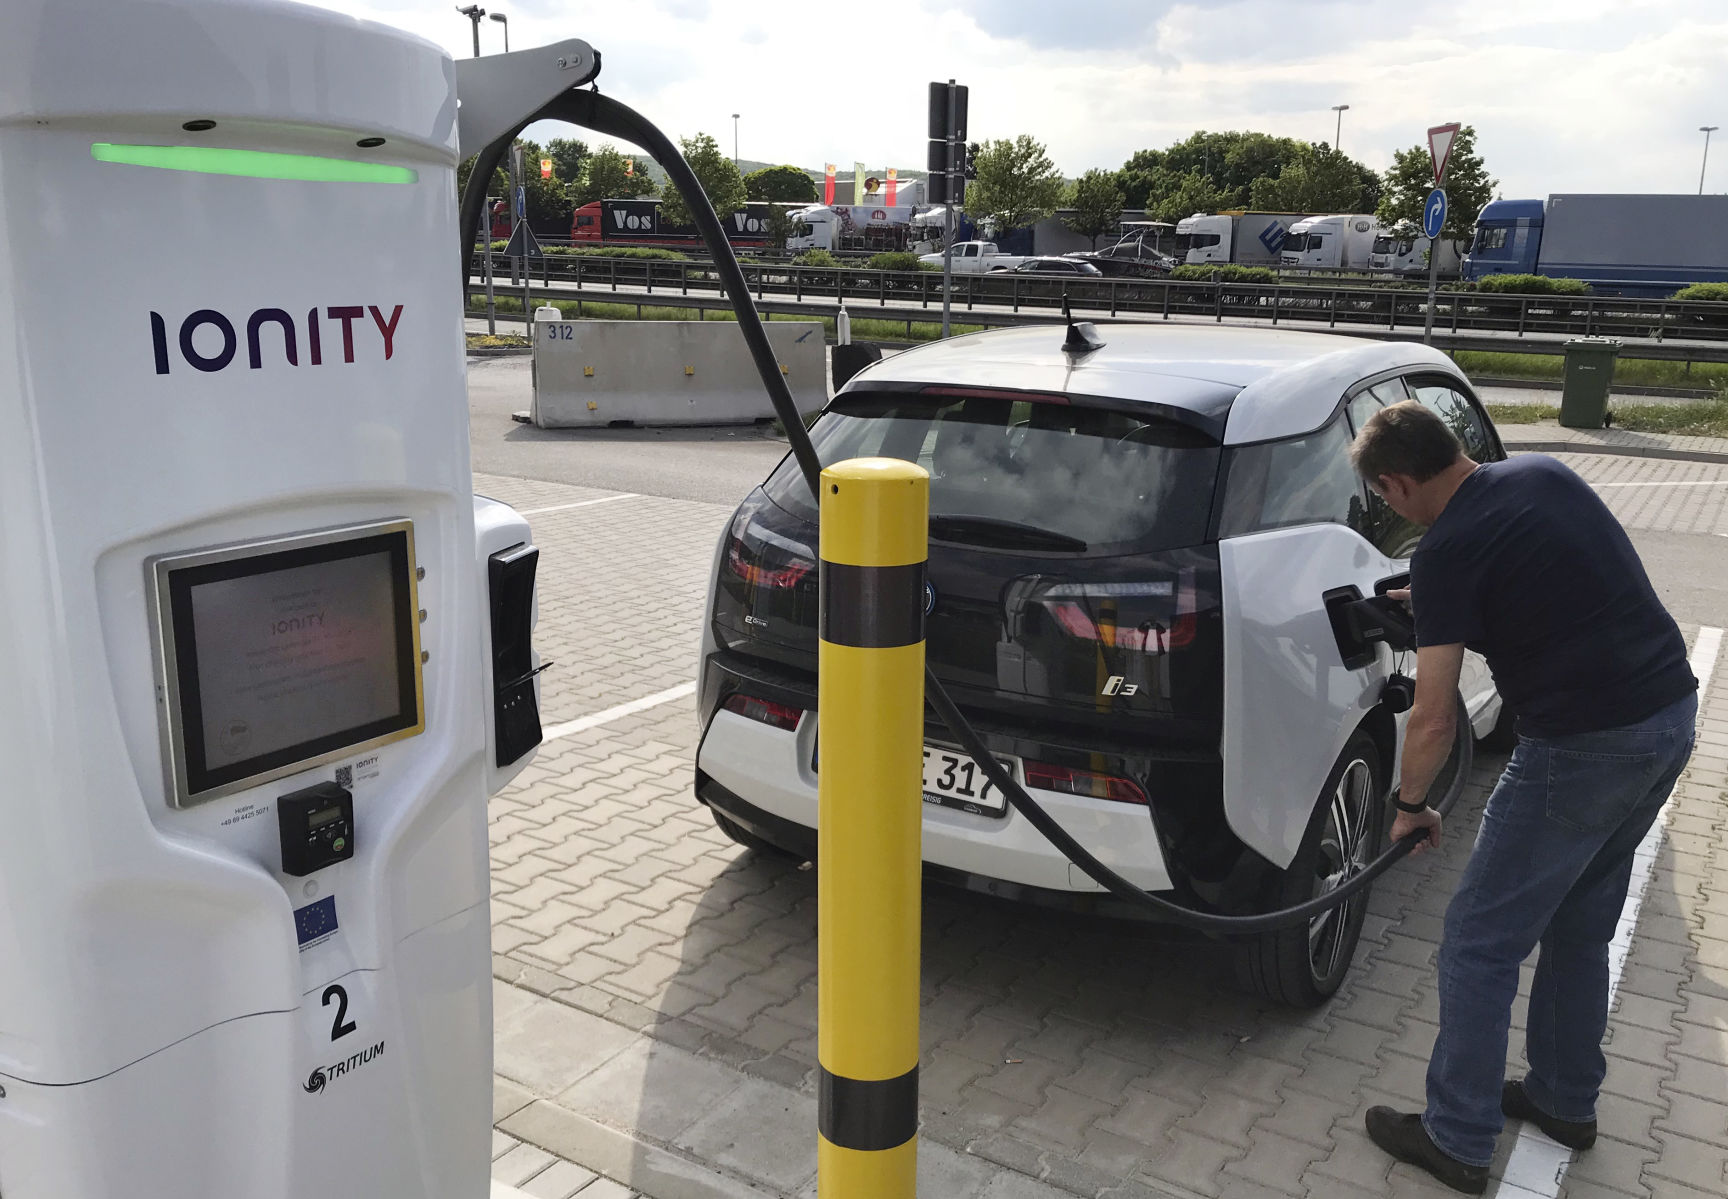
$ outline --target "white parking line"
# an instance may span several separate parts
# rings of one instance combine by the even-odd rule
[[[621,493],[619,494],[593,499],[527,510],[518,510],[518,515],[529,516],[562,511],[638,497],[635,493]]]
[[[692,695],[696,688],[695,682],[688,682],[666,690],[589,715],[546,728],[543,732],[543,741],[550,741],[598,727],[637,713]]]
[[[1515,1140],[1496,1194],[1504,1199],[1524,1199],[1525,1195],[1551,1199],[1558,1195],[1572,1158],[1572,1152],[1548,1138],[1531,1123],[1523,1123]],[[1610,1005],[1618,988],[1665,833],[1663,819],[1672,801],[1672,794],[1636,851],[1629,896],[1610,946],[1609,963],[1610,972],[1609,987]],[[1724,632],[1721,628],[1701,626],[1690,657],[1691,668],[1699,682],[1700,712],[1719,654]]]

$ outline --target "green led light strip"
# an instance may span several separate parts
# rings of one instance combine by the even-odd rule
[[[406,167],[317,156],[200,146],[161,146],[96,143],[91,146],[92,157],[98,161],[188,172],[284,180],[408,184],[417,182],[417,171]]]

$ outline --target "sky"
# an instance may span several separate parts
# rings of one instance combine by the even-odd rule
[[[1488,170],[1508,199],[1564,192],[1696,192],[1705,138],[1698,126],[1728,123],[1728,0],[1205,0],[902,0],[831,3],[737,0],[518,0],[487,9],[507,14],[512,49],[581,37],[603,53],[599,88],[647,116],[675,138],[705,131],[731,152],[736,111],[740,157],[809,167],[924,168],[927,82],[952,77],[970,88],[970,140],[1030,135],[1042,142],[1063,174],[1118,167],[1137,149],[1163,147],[1198,130],[1245,129],[1318,141],[1333,139],[1337,104],[1343,104],[1341,149],[1375,169],[1388,167],[1394,150],[1424,142],[1427,127],[1451,121],[1474,125]],[[449,0],[363,0],[342,10],[419,33],[462,57],[472,53],[470,25]],[[1705,191],[1728,192],[1728,137],[1716,133]],[[503,26],[482,22],[482,52],[503,51]],[[541,124],[527,134],[605,140],[562,126]]]

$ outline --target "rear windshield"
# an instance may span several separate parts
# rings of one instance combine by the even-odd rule
[[[1109,552],[1193,546],[1204,542],[1220,455],[1219,447],[1203,432],[1176,422],[1083,406],[990,397],[860,393],[839,397],[810,431],[823,466],[855,457],[885,456],[916,462],[931,473],[930,503],[934,539],[1011,548]],[[816,510],[794,459],[788,456],[764,486],[776,504],[813,521]]]

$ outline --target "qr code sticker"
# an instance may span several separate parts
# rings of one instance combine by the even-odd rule
[[[338,786],[345,788],[353,787],[353,765],[344,765],[335,769],[335,781]]]

